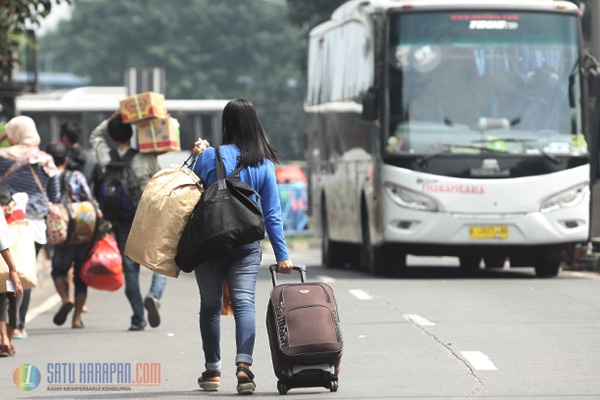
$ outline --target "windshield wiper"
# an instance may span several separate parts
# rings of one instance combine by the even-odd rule
[[[557,157],[552,154],[548,153],[541,149],[528,142],[529,141],[524,139],[510,138],[493,138],[495,139],[473,141],[473,143],[485,143],[494,142],[515,143],[519,143],[537,151],[541,154],[546,158],[555,163],[559,163],[561,161]]]
[[[483,151],[489,153],[496,153],[505,154],[506,152],[501,150],[493,149],[487,147],[477,146],[466,144],[443,144],[447,147],[444,149],[439,151],[417,159],[417,163],[422,167],[430,160],[444,154],[448,154],[452,152],[452,150],[457,148],[466,149],[473,149]]]

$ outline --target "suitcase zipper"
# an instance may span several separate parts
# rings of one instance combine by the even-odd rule
[[[290,287],[302,285],[303,284],[289,284],[284,287],[281,291],[279,297],[279,302],[281,309],[284,305],[284,297],[283,295],[285,290]],[[331,300],[329,295],[327,291],[323,285],[318,283],[312,283],[317,286],[318,286],[323,290],[325,297],[327,303],[331,303]]]

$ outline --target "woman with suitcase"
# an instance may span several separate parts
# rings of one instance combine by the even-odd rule
[[[249,369],[252,364],[256,332],[255,292],[257,279],[262,257],[262,252],[259,241],[233,249],[229,254],[200,264],[195,270],[196,278],[200,293],[200,326],[206,369],[198,379],[199,386],[206,391],[215,391],[219,389],[221,372],[220,335],[220,321],[223,302],[223,281],[227,279],[236,326],[236,376],[238,381],[237,390],[238,394],[252,394],[255,390],[254,375]],[[259,194],[267,231],[275,253],[278,273],[291,274],[293,264],[289,258],[284,236],[274,166],[279,160],[275,149],[270,144],[252,102],[237,97],[224,107],[222,118],[222,141],[220,152],[227,176],[240,164],[244,166],[239,175],[240,179],[249,185]],[[198,140],[192,152],[199,157],[192,168],[203,184],[205,188],[216,181],[215,160],[215,148],[209,148],[206,141]]]

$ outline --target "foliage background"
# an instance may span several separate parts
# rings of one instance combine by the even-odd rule
[[[72,19],[60,23],[57,29],[40,39],[41,69],[46,72],[68,72],[91,78],[91,84],[102,86],[122,85],[126,68],[163,67],[166,71],[166,94],[168,98],[207,99],[246,97],[254,103],[274,145],[280,149],[283,159],[304,159],[304,128],[302,110],[305,82],[307,35],[312,27],[328,19],[332,11],[346,0],[101,0],[52,0],[71,3]],[[50,12],[50,0],[0,0],[4,5],[0,30],[0,42],[9,50],[13,43],[10,34],[22,32],[26,20],[36,23]],[[583,34],[589,39],[591,0],[570,0],[577,4],[585,3]],[[3,52],[0,57],[5,62],[10,59]],[[4,65],[4,77],[11,73]]]
[[[72,7],[72,19],[61,22],[56,29],[40,39],[41,63],[44,71],[67,72],[91,78],[91,85],[108,86],[123,86],[125,69],[129,68],[161,67],[166,69],[166,97],[176,99],[227,99],[241,96],[250,99],[256,106],[264,126],[274,145],[280,150],[283,159],[304,159],[302,106],[304,94],[304,56],[306,24],[289,22],[288,3],[283,1],[241,0],[118,0],[74,0]],[[318,4],[317,0],[305,4]]]

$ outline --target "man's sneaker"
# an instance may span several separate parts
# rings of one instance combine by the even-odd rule
[[[129,328],[128,331],[143,331],[145,328],[145,326],[132,324]]]
[[[158,301],[154,297],[149,296],[144,299],[144,305],[148,313],[148,322],[150,326],[154,328],[160,325],[160,316],[158,311],[159,305]]]

